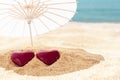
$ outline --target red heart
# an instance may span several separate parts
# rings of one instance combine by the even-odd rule
[[[36,55],[37,58],[41,61],[45,63],[46,65],[50,65],[57,61],[58,58],[59,60],[60,55],[58,51],[56,50],[53,50],[49,51],[39,51]]]
[[[31,59],[32,61],[32,59],[35,55],[34,56],[34,52],[30,51],[14,51],[11,56],[11,60],[17,65],[21,67],[28,63]]]

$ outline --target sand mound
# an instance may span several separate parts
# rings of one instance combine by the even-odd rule
[[[58,50],[60,51],[61,56],[59,60],[52,65],[50,66],[48,66],[39,61],[37,58],[35,58],[26,65],[23,67],[18,67],[12,63],[12,61],[10,59],[10,55],[12,51],[5,52],[5,54],[4,55],[0,55],[0,66],[6,69],[7,70],[12,70],[17,73],[21,75],[25,75],[40,76],[47,76],[58,75],[72,72],[84,69],[86,69],[94,65],[99,63],[102,59],[103,60],[105,59],[100,55],[92,54],[85,51],[81,49],[75,49],[65,48],[67,49],[63,48],[59,48]]]

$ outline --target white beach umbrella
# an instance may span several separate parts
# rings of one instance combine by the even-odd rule
[[[44,33],[57,28],[69,21],[72,18],[76,11],[77,6],[76,1],[77,0],[0,0],[0,35],[10,36],[15,37],[30,37],[31,41],[31,45],[33,45],[33,40],[32,42],[33,36]]]

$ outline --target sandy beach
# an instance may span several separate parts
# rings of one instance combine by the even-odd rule
[[[55,67],[55,65],[58,67],[58,73],[55,73],[53,68],[48,68],[50,69],[45,68],[44,72],[45,71],[46,73],[42,73],[43,68],[42,70],[41,68],[41,74],[37,76],[35,76],[35,74],[29,73],[31,74],[27,74],[20,72],[16,70],[12,70],[14,66],[10,66],[12,63],[7,67],[4,66],[6,65],[0,64],[0,80],[49,80],[120,80],[120,53],[120,44],[119,46],[120,40],[120,23],[84,23],[70,22],[57,29],[41,35],[37,35],[34,39],[34,46],[35,47],[31,48],[30,41],[29,39],[21,38],[12,38],[4,37],[0,36],[0,58],[1,60],[5,59],[9,60],[6,56],[10,57],[9,56],[9,54],[6,54],[14,50],[23,50],[30,49],[35,51],[36,52],[40,50],[47,49],[47,50],[52,49],[57,49],[61,51],[61,56],[62,54],[61,60],[55,63],[52,67]],[[62,64],[64,64],[64,63],[63,59],[71,60],[71,64],[70,62],[67,66],[67,61],[65,65],[68,67],[62,68]],[[53,69],[53,73],[58,74],[56,75],[52,74],[49,72],[47,73],[46,71]],[[9,61],[7,62],[3,61],[8,65]],[[85,65],[85,67],[81,66],[80,64],[81,64]],[[33,59],[33,63],[37,62]],[[37,65],[41,65],[43,67],[42,63],[41,63]],[[28,66],[34,64],[29,64],[26,66],[30,67]],[[86,67],[86,64],[91,64],[89,65]],[[73,66],[69,66],[69,65],[72,65]],[[35,73],[34,70],[32,71]],[[91,62],[88,61],[92,60],[91,61]],[[62,63],[60,64],[57,63]]]

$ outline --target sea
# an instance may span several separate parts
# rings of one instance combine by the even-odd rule
[[[72,21],[81,22],[120,22],[120,0],[77,0],[78,4],[77,5],[77,9],[76,13],[72,19]]]

